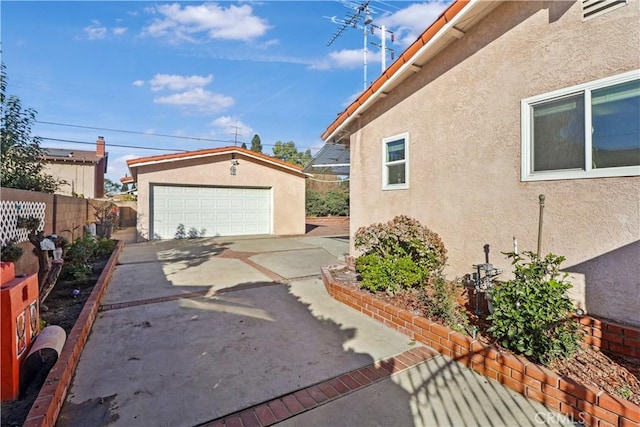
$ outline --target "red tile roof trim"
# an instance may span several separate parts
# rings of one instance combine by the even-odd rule
[[[374,81],[352,104],[347,107],[325,131],[320,137],[325,141],[350,117],[374,95],[379,92],[383,85],[388,81],[401,69],[404,64],[409,63],[420,50],[449,22],[460,13],[471,0],[456,0],[439,16],[437,20],[426,29],[417,40],[404,51],[395,62],[392,63],[383,74]]]
[[[129,168],[145,165],[177,160],[182,160],[201,157],[224,154],[236,153],[255,158],[259,160],[274,164],[301,173],[302,169],[301,167],[264,154],[237,147],[223,147],[221,148],[206,149],[177,153],[145,157],[128,160],[127,164]]]

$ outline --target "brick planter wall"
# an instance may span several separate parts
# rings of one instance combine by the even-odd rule
[[[124,246],[124,241],[120,240],[118,243],[85,304],[63,347],[58,359],[48,375],[22,427],[54,427],[65,399],[79,360],[97,314],[100,301],[113,274],[119,256]]]
[[[353,289],[333,279],[329,267],[322,267],[321,274],[327,291],[333,298],[391,327],[488,377],[500,382],[511,389],[588,425],[597,426],[616,426],[621,427],[640,426],[640,407],[628,401],[610,395],[606,392],[583,385],[527,360],[477,340],[422,317],[379,300],[372,294]],[[630,345],[631,354],[638,354],[638,329],[609,324],[585,316],[581,321],[583,327],[591,333],[592,340],[590,344],[607,350]]]

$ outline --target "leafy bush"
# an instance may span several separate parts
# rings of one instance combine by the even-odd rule
[[[87,264],[65,264],[61,273],[61,276],[66,279],[71,279],[75,281],[80,282],[85,281],[91,274],[93,270],[91,266]]]
[[[23,253],[23,249],[17,244],[15,240],[9,240],[6,244],[1,247],[0,260],[4,262],[16,262],[22,257]]]
[[[362,278],[362,287],[374,291],[386,291],[392,293],[404,289],[423,285],[426,279],[430,274],[441,271],[446,261],[446,250],[439,236],[413,219],[406,216],[398,216],[385,224],[376,224],[366,227],[362,227],[355,233],[355,245],[357,249],[363,250],[364,254],[356,259],[356,270]]]
[[[400,289],[413,287],[422,284],[427,272],[417,264],[409,257],[406,256],[398,259],[392,259],[388,257],[382,257],[378,254],[372,253],[356,258],[356,271],[360,274],[362,279],[361,286],[373,292],[380,291],[385,291],[389,293],[394,293]]]
[[[574,311],[574,306],[567,294],[572,285],[565,280],[566,274],[560,275],[559,267],[564,257],[550,254],[541,259],[533,252],[523,252],[529,261],[525,260],[520,254],[508,253],[514,267],[514,279],[493,288],[490,292],[493,303],[493,311],[487,318],[492,322],[489,331],[504,347],[525,355],[536,361],[547,365],[556,359],[566,358],[578,349],[581,336],[578,323],[570,316]]]
[[[307,189],[305,197],[306,214],[310,216],[349,216],[349,196],[348,192],[337,190],[330,190],[323,194],[315,190]]]
[[[78,238],[66,248],[64,255],[65,262],[71,264],[87,264],[90,258],[94,256],[96,251],[98,248],[98,242],[88,233],[83,236]]]
[[[64,253],[64,265],[61,273],[61,277],[66,278],[71,278],[78,281],[85,280],[91,274],[92,270],[89,264],[89,260],[96,255],[99,247],[98,242],[87,232],[84,236],[78,238],[72,243],[67,246]]]
[[[430,272],[439,272],[444,268],[446,261],[446,250],[443,242],[437,234],[421,224],[416,220],[405,215],[401,215],[386,223],[381,223],[359,228],[356,232],[354,238],[355,248],[361,250],[366,254],[377,254],[383,258],[399,259],[408,256],[414,263]]]
[[[95,257],[100,257],[108,255],[112,253],[115,248],[116,244],[114,240],[106,238],[100,238],[97,242],[97,246],[95,252]]]
[[[329,215],[336,216],[348,216],[350,211],[349,210],[349,194],[345,192],[341,191],[333,190],[329,190],[325,195],[324,199],[325,205]]]
[[[438,272],[433,274],[429,285],[423,288],[422,299],[425,304],[427,316],[455,329],[464,329],[468,324],[468,318],[465,311],[461,309],[456,300],[456,292],[460,284],[458,281],[448,281],[443,274]]]
[[[321,193],[313,190],[307,190],[305,194],[305,198],[306,214],[309,216],[327,216],[327,212],[326,207],[324,203],[324,198]]]

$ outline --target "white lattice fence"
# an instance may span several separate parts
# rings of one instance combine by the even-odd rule
[[[17,227],[18,217],[27,218],[32,217],[40,219],[39,231],[44,230],[45,220],[45,212],[46,204],[42,202],[14,201],[1,201],[0,222],[0,243],[3,245],[9,241],[14,239],[18,244],[28,240],[28,235],[29,229]]]

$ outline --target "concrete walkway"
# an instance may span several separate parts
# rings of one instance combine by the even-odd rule
[[[340,262],[348,249],[348,240],[338,236],[282,238],[270,237],[201,239],[127,244],[111,281],[58,420],[57,426],[243,426],[281,424],[299,426],[422,425],[569,425],[568,420],[421,345],[329,297],[320,278],[319,266]]]

